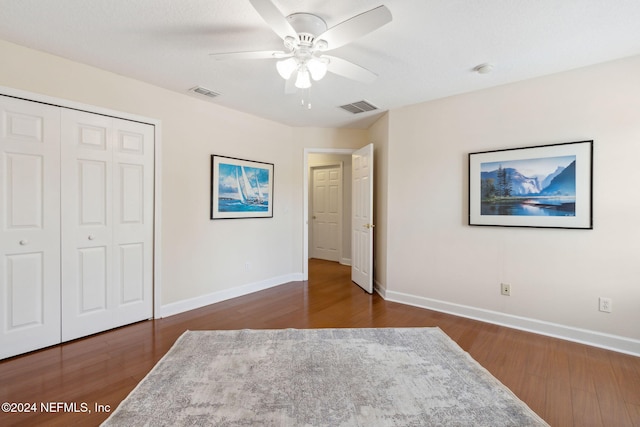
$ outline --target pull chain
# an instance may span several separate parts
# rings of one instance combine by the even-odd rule
[[[310,110],[311,109],[310,94],[310,89],[308,88],[306,89],[302,89],[301,102],[301,107],[304,108],[306,104],[306,108]],[[305,101],[305,93],[306,95],[306,102]]]

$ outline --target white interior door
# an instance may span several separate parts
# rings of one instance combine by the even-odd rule
[[[341,255],[340,251],[342,230],[341,224],[342,220],[342,175],[340,166],[330,166],[328,167],[314,167],[312,177],[312,257],[332,261],[339,261]]]
[[[151,126],[73,110],[64,110],[62,114],[62,207],[62,340],[69,340],[152,317],[153,154],[153,130]]]
[[[373,144],[370,144],[353,153],[352,158],[352,272],[352,280],[369,293],[373,293],[373,228]]]
[[[60,114],[57,108],[7,97],[0,95],[0,359],[37,349],[60,342],[60,201],[59,196]]]

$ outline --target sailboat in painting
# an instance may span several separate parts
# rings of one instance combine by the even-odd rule
[[[239,201],[244,204],[246,203],[246,199],[240,183],[238,172],[238,168],[236,168],[235,171],[237,189],[237,193]]]
[[[254,175],[255,183],[255,187],[251,185],[250,181],[246,173],[244,166],[238,166],[241,171],[242,180],[241,181],[236,170],[236,173],[238,190],[240,199],[242,203],[250,205],[267,205],[268,201],[266,200],[260,187],[260,184],[256,175]]]
[[[265,193],[260,183],[258,172],[253,168],[249,168],[249,172],[244,166],[238,165],[233,165],[231,175],[233,177],[231,182],[225,181],[230,191],[221,192],[219,198],[219,211],[229,212],[264,211],[268,209],[269,201],[268,194]]]

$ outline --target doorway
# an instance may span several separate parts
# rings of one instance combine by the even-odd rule
[[[333,154],[347,155],[351,164],[350,168],[344,168],[345,171],[350,170],[351,174],[350,178],[343,181],[350,183],[343,188],[349,188],[349,195],[345,197],[349,199],[348,205],[352,205],[352,211],[348,221],[349,238],[342,240],[353,246],[346,253],[351,253],[351,258],[348,263],[351,267],[353,281],[369,294],[373,293],[373,230],[375,226],[373,222],[374,172],[374,145],[371,143],[357,150],[347,149],[340,150],[336,149],[304,149],[304,175],[303,198],[304,202],[303,233],[303,280],[309,280],[309,230],[310,226],[309,215],[309,178],[310,174],[309,164],[312,153]]]
[[[338,239],[341,251],[338,262],[347,265],[351,265],[351,239],[350,235],[351,213],[351,156],[355,149],[320,149],[306,148],[304,152],[304,191],[303,198],[304,202],[303,215],[303,280],[309,280],[309,258],[313,256],[312,242],[313,230],[313,204],[311,199],[313,192],[311,186],[313,179],[313,170],[319,167],[342,164],[342,216],[342,224]]]

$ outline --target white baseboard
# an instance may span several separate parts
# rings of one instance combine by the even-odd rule
[[[376,284],[376,291],[386,300],[414,306],[494,324],[525,331],[606,349],[636,356],[640,356],[640,341],[624,337],[548,322],[462,305],[387,290]]]
[[[343,256],[339,262],[340,264],[348,266],[351,266],[351,259],[349,258],[344,258]]]
[[[373,281],[374,288],[374,292],[378,293],[383,299],[387,299],[386,296],[386,288],[382,286],[382,284],[374,278],[374,283]]]
[[[202,307],[234,298],[246,295],[290,282],[302,281],[302,273],[294,273],[260,281],[221,291],[189,299],[163,305],[159,314],[154,317],[158,318],[167,317]]]
[[[640,341],[624,337],[537,320],[473,307],[446,302],[388,290],[377,281],[374,281],[374,290],[386,300],[459,316],[498,325],[597,347],[635,356],[640,356]],[[294,273],[273,278],[194,298],[163,305],[156,318],[166,317],[252,293],[291,282],[302,281],[303,277],[302,273]]]

